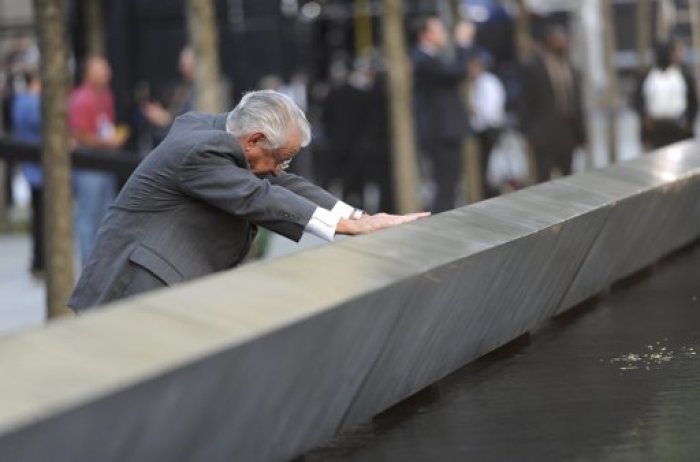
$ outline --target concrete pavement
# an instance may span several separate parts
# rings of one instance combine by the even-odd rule
[[[0,235],[0,335],[42,325],[45,321],[45,290],[43,281],[34,279],[28,270],[29,265],[31,246],[30,237],[25,234],[10,234],[8,235]]]

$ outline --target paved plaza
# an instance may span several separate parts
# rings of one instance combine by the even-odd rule
[[[43,281],[37,280],[28,272],[31,241],[27,234],[0,235],[0,335],[27,328],[39,326],[45,321],[45,290]]]

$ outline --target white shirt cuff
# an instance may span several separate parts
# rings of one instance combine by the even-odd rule
[[[317,207],[312,216],[309,222],[305,227],[305,231],[310,233],[320,238],[328,241],[332,241],[335,234],[336,228],[341,218],[341,216],[321,207]]]
[[[342,218],[349,219],[354,211],[354,207],[351,206],[344,202],[339,200],[334,206],[330,212]]]

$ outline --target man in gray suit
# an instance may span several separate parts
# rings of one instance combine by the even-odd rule
[[[229,114],[212,115],[191,112],[178,117],[164,141],[149,154],[134,172],[111,207],[100,229],[95,248],[68,303],[70,307],[78,311],[132,295],[234,267],[244,259],[259,225],[296,241],[307,231],[330,241],[335,234],[361,234],[415,220],[427,214],[420,213],[401,216],[384,214],[370,215],[349,206],[322,189],[297,176],[283,172],[296,153],[310,142],[310,127],[304,114],[288,97],[273,91],[249,92]]]

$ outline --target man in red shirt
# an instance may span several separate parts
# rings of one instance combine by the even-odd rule
[[[86,63],[82,85],[75,90],[71,96],[69,106],[69,117],[72,136],[80,146],[92,149],[112,149],[120,147],[125,142],[125,135],[116,130],[115,121],[114,99],[109,86],[111,78],[111,69],[106,59],[100,56],[92,56]],[[75,226],[82,262],[86,261],[92,251],[100,223],[116,194],[116,180],[113,174],[101,171],[77,169],[74,172],[74,185],[76,202],[75,219]]]

